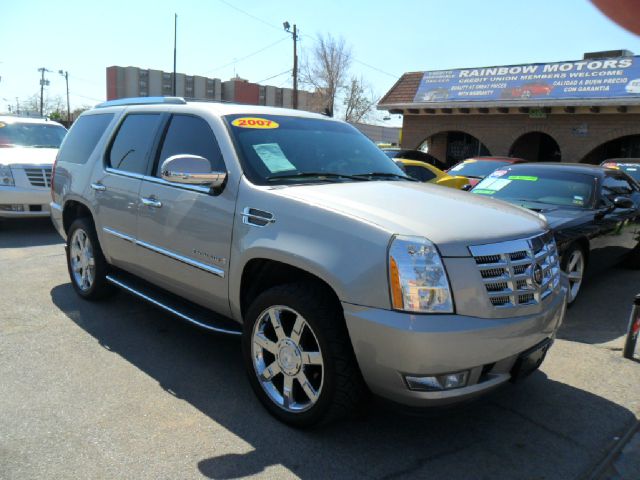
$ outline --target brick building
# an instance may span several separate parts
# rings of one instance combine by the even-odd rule
[[[620,157],[640,157],[640,58],[627,51],[587,53],[582,60],[541,64],[519,65],[440,71],[414,72],[404,74],[377,105],[379,109],[403,115],[402,148],[421,148],[450,165],[462,159],[478,155],[507,155],[535,161],[558,161],[598,163],[607,158]]]
[[[238,77],[225,81],[215,78],[209,78],[195,75],[191,76],[176,72],[176,96],[193,99],[220,101],[291,108],[293,100],[293,93],[292,89],[252,83]],[[129,67],[111,66],[106,68],[107,100],[131,97],[158,96],[172,96],[172,73],[151,69],[141,69],[137,67]],[[321,103],[313,93],[300,90],[298,94],[298,109],[320,112],[321,108]]]

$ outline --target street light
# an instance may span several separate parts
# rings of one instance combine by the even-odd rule
[[[293,31],[289,30],[291,26],[287,20],[283,24],[284,30],[292,34],[293,42],[293,69],[292,73],[293,77],[293,108],[298,109],[298,69],[297,46],[298,35],[297,32],[297,28],[295,24],[293,26]]]
[[[68,73],[68,71],[59,70],[58,73],[65,78],[66,84],[67,109],[67,123],[68,123],[67,127],[69,127],[71,123],[70,112],[69,90]]]

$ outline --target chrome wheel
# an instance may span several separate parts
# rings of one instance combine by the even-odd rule
[[[92,286],[95,280],[95,258],[92,244],[87,234],[83,229],[80,228],[74,231],[70,243],[70,260],[73,279],[77,286],[83,291],[88,291]]]
[[[569,297],[568,302],[571,303],[575,300],[581,287],[584,272],[585,262],[583,252],[578,248],[577,248],[571,252],[566,265],[566,269],[565,273],[567,274],[569,282]]]
[[[309,324],[299,313],[288,307],[279,305],[270,307],[261,313],[253,328],[251,340],[251,351],[254,370],[260,384],[272,402],[287,412],[301,412],[309,409],[315,405],[322,391],[324,376],[324,367],[322,353],[316,336]]]

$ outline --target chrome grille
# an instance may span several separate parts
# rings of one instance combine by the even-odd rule
[[[29,181],[32,186],[49,188],[51,184],[51,174],[52,170],[51,167],[30,167],[24,169],[26,175]]]
[[[552,234],[548,233],[533,238],[469,247],[480,273],[491,304],[497,308],[510,308],[522,305],[534,305],[539,303],[559,287],[560,279],[560,270],[557,249]],[[536,282],[536,271],[540,281]]]

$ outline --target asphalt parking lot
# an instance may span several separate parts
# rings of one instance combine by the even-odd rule
[[[275,421],[261,408],[250,389],[242,367],[238,339],[204,333],[124,294],[97,305],[79,300],[68,281],[62,242],[48,221],[7,221],[0,228],[0,479],[51,478],[235,478],[254,475],[261,478],[303,478],[556,479],[591,478],[596,472],[610,478],[640,478],[640,472],[628,465],[612,470],[603,469],[640,418],[640,362],[622,359],[621,352],[631,299],[640,289],[640,272],[614,268],[588,282],[577,305],[572,308],[542,369],[520,384],[506,387],[482,401],[453,409],[412,416],[375,401],[355,419],[317,431],[295,431]]]

